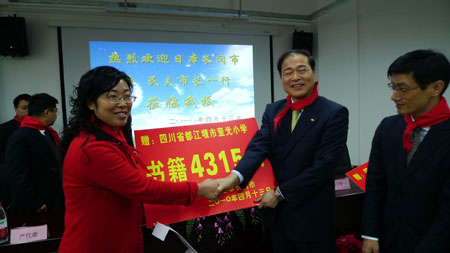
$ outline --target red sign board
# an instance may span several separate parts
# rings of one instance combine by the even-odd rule
[[[216,179],[227,176],[236,165],[244,153],[249,142],[258,128],[256,120],[252,118],[225,122],[177,127],[135,131],[136,146],[148,171],[147,176],[157,180],[168,182],[181,182],[185,181],[200,182],[208,178]],[[155,222],[167,224],[209,215],[255,206],[254,200],[275,187],[275,182],[272,169],[268,160],[265,160],[247,187],[243,190],[237,186],[219,197],[218,201],[210,201],[203,198],[197,198],[191,206],[154,205],[144,204],[147,227],[153,227]]]
[[[354,182],[364,191],[365,191],[366,185],[366,178],[367,174],[368,162],[365,163],[359,166],[354,169],[347,172],[346,175]]]

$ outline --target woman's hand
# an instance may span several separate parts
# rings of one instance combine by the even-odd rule
[[[202,182],[198,184],[198,191],[197,196],[206,198],[206,199],[215,201],[218,200],[219,194],[220,194],[219,189],[219,183],[214,180],[210,179],[207,179]]]

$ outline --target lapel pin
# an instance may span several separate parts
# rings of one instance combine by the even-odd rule
[[[309,119],[312,121],[310,122],[315,122],[315,119],[313,118]]]

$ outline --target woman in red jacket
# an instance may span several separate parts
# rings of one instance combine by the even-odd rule
[[[176,183],[154,181],[147,177],[145,168],[138,158],[134,149],[130,144],[130,113],[133,101],[131,80],[126,74],[112,67],[103,66],[91,70],[82,76],[71,100],[72,108],[70,122],[64,130],[60,146],[64,157],[63,172],[63,187],[66,200],[65,230],[58,252],[143,252],[142,223],[142,202],[168,205],[179,204],[189,205],[198,195],[212,200],[218,197],[218,182],[208,179],[199,184],[190,182]]]

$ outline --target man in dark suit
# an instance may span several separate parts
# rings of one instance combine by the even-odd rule
[[[28,108],[29,114],[23,120],[20,128],[15,131],[8,140],[5,157],[5,169],[10,186],[12,199],[10,211],[13,213],[23,213],[28,214],[56,210],[61,210],[63,206],[63,197],[61,181],[59,173],[56,148],[59,142],[59,137],[55,130],[50,127],[55,121],[57,117],[57,110],[56,105],[58,102],[55,98],[45,93],[32,95]]]
[[[363,253],[388,252],[403,253],[422,252],[450,252],[450,110],[445,99],[442,95],[449,83],[450,75],[450,63],[444,55],[430,50],[417,50],[408,53],[395,60],[388,69],[388,76],[391,81],[388,85],[393,91],[392,97],[399,115],[388,117],[382,120],[374,135],[368,168],[362,225]]]
[[[21,122],[28,113],[28,104],[31,96],[27,94],[19,94],[13,101],[14,109],[16,113],[14,118],[0,125],[0,201],[7,211],[10,203],[10,193],[8,185],[8,181],[3,168],[5,159],[4,158],[5,151],[7,142],[11,134],[20,127]]]
[[[271,233],[274,252],[335,252],[334,205],[335,201],[334,178],[334,170],[338,160],[346,146],[348,126],[348,109],[338,104],[318,95],[314,60],[306,50],[294,50],[285,53],[280,58],[277,65],[282,81],[284,89],[288,95],[286,99],[267,105],[263,116],[262,125],[249,143],[245,153],[241,160],[229,176],[218,180],[220,185],[220,190],[227,190],[237,184],[245,188],[265,158],[269,158],[278,186],[275,190],[266,192],[256,200],[262,216]]]

